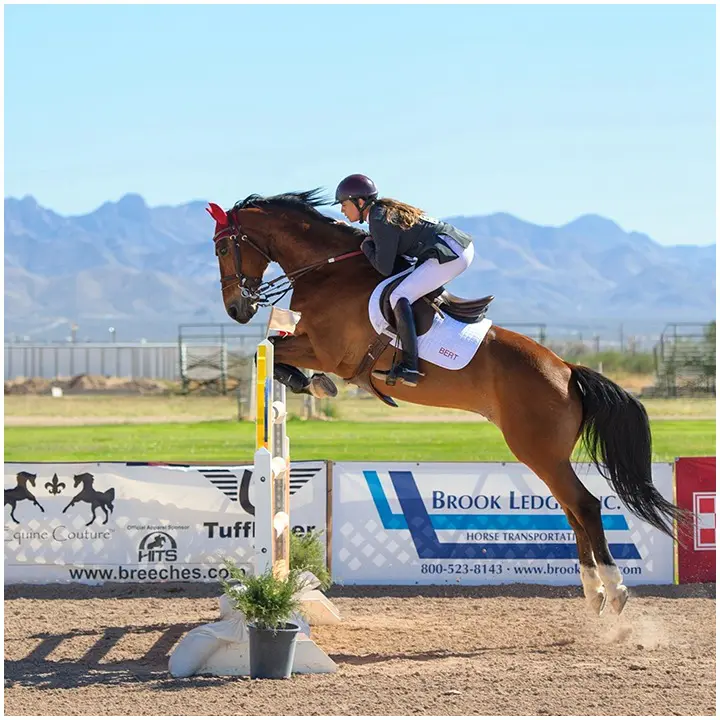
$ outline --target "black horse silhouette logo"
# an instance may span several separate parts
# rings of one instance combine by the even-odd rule
[[[28,482],[35,488],[36,474],[32,474],[21,470],[16,476],[17,486],[13,488],[4,490],[4,505],[11,505],[10,516],[15,522],[20,524],[14,514],[17,503],[26,500],[32,500],[33,504],[38,506],[44,514],[44,508],[40,505],[31,491],[26,488]]]
[[[64,513],[77,502],[86,502],[91,505],[92,513],[92,519],[85,525],[88,526],[94,522],[96,518],[96,509],[99,507],[105,514],[105,519],[102,524],[107,524],[109,517],[108,508],[111,512],[114,510],[113,503],[115,496],[115,489],[111,488],[105,491],[98,491],[93,488],[94,476],[89,473],[82,473],[74,476],[74,487],[78,487],[82,482],[83,488],[62,511]]]
[[[162,548],[162,547],[167,541],[166,537],[161,534],[157,534],[151,542],[145,546],[145,550],[150,550],[158,548]]]

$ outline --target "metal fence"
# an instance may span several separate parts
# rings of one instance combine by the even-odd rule
[[[235,365],[245,366],[254,353],[256,344],[262,339],[264,330],[254,326],[247,331],[231,335],[182,332],[177,342],[103,343],[4,343],[4,381],[31,377],[49,379],[87,375],[183,381],[187,379],[207,380],[233,373]]]
[[[669,397],[702,395],[716,395],[716,337],[714,324],[674,323],[666,326],[654,351],[654,356],[657,379],[656,393]]]
[[[21,378],[67,378],[79,375],[154,379],[180,382],[184,392],[202,391],[225,394],[248,382],[252,371],[252,360],[257,344],[265,335],[265,324],[257,322],[247,326],[226,324],[179,325],[177,342],[139,342],[135,343],[93,342],[4,342],[4,381]],[[673,324],[666,327],[654,349],[658,393],[669,395],[704,393],[715,394],[715,343],[714,326],[710,337],[707,324]],[[581,350],[590,352],[610,349],[632,353],[644,346],[631,336],[608,340],[597,335],[580,333],[573,339],[554,337],[544,324],[509,324],[503,326],[528,336],[564,355]]]
[[[4,377],[5,381],[23,377],[51,378],[70,377],[82,374],[102,376],[175,380],[179,379],[179,349],[176,343],[147,343],[4,343]]]
[[[180,350],[180,377],[183,392],[207,392],[225,394],[251,382],[254,355],[258,344],[265,336],[265,325],[255,324],[242,328],[238,325],[220,324],[210,324],[192,325],[185,324],[179,326],[178,343]]]

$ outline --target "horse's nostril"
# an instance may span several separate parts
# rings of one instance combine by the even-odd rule
[[[229,316],[234,320],[237,321],[238,312],[236,307],[234,305],[229,307],[227,311]]]

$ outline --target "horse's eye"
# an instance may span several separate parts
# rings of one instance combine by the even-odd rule
[[[224,247],[219,250],[219,254],[223,256],[227,255],[228,250],[227,247]]]

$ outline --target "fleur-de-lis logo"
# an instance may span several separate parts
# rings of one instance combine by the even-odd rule
[[[53,476],[52,481],[45,484],[45,488],[48,489],[51,494],[56,495],[61,493],[64,488],[65,490],[66,484],[59,481],[57,474],[55,473]]]

